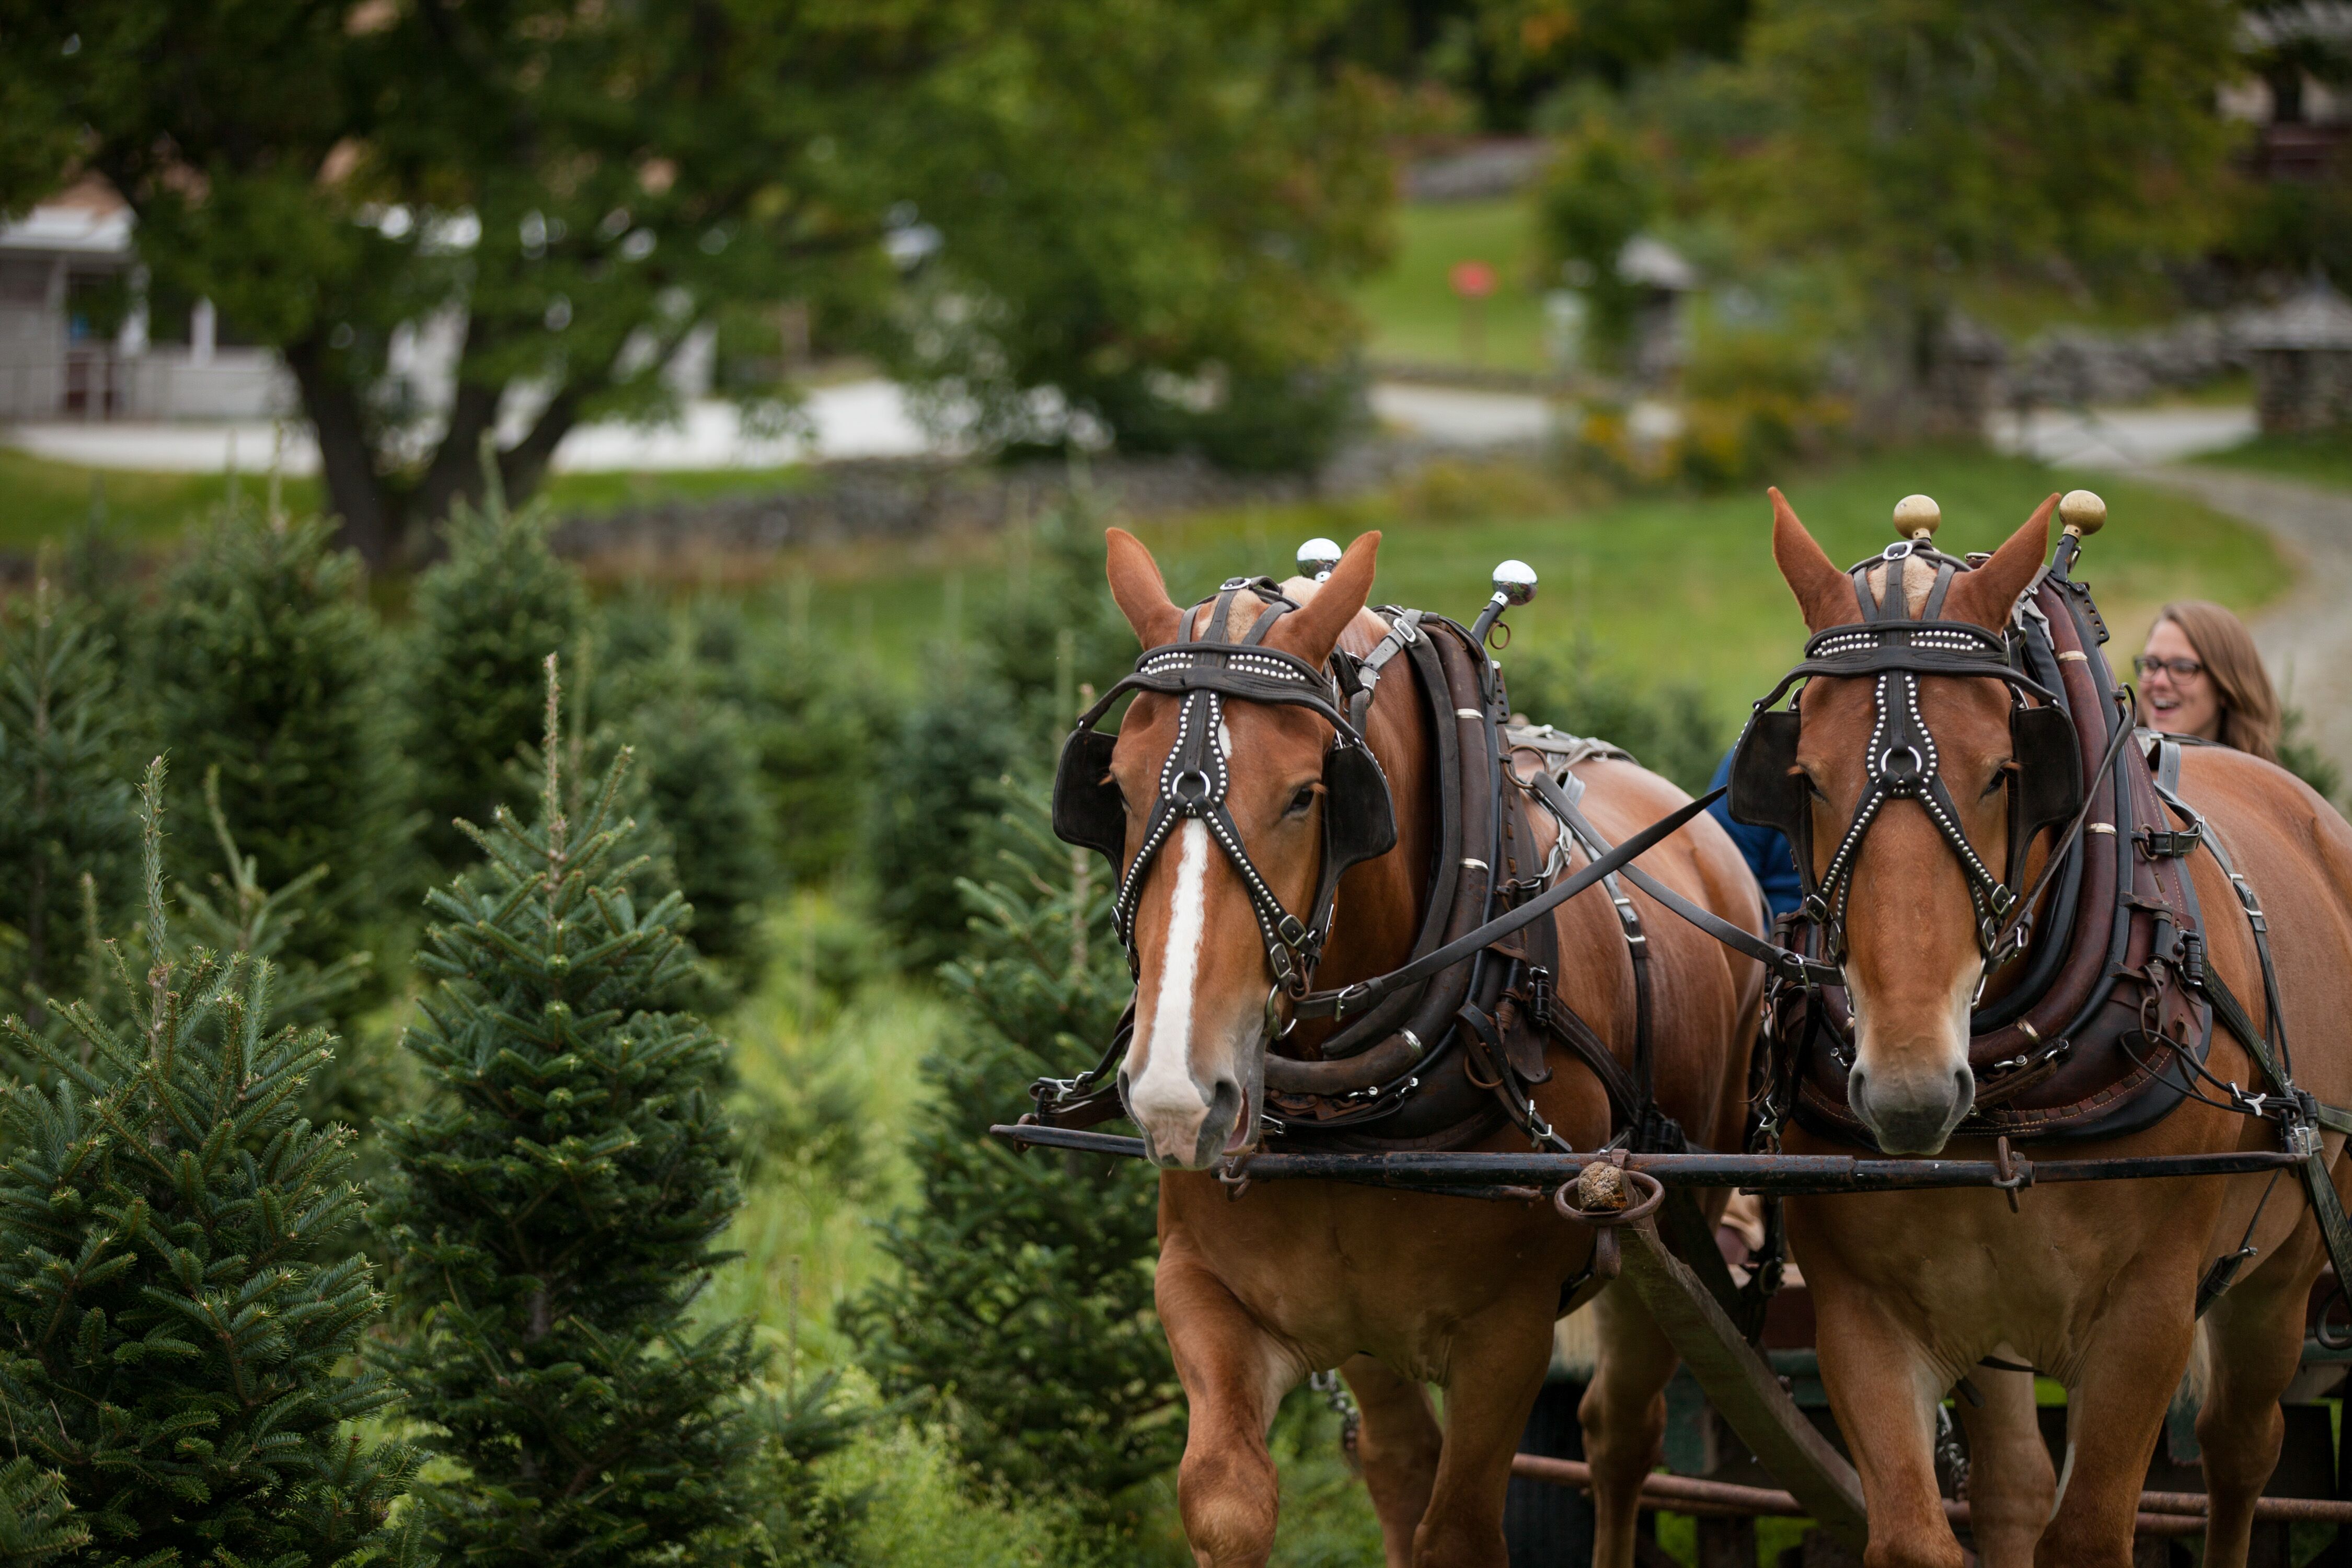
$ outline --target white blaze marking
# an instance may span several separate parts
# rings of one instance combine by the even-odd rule
[[[1143,1076],[1129,1086],[1132,1108],[1143,1115],[1164,1114],[1196,1119],[1207,1107],[1191,1075],[1189,1061],[1192,1005],[1205,932],[1205,888],[1210,846],[1207,826],[1198,818],[1186,821],[1178,832],[1178,859],[1170,922],[1162,946],[1160,984],[1155,1000]]]

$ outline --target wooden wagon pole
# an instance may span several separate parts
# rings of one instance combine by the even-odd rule
[[[1858,1474],[1809,1420],[1700,1277],[1668,1250],[1651,1220],[1645,1219],[1620,1227],[1622,1281],[1633,1289],[1662,1332],[1668,1338],[1717,1411],[1771,1474],[1785,1482],[1800,1513],[1814,1520],[1857,1553],[1866,1546],[1868,1527]]]

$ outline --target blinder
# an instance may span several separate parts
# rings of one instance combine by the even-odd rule
[[[1122,794],[1108,775],[1118,737],[1115,732],[1100,731],[1088,727],[1074,731],[1066,740],[1058,763],[1052,798],[1052,824],[1055,836],[1067,844],[1097,851],[1108,860],[1115,873],[1123,868],[1127,817]]]
[[[2020,855],[2041,830],[2070,822],[2083,806],[2084,788],[2077,733],[2072,718],[2054,703],[2033,707],[2017,706],[2011,713],[2011,750],[2017,772],[2012,781],[2014,852]]]
[[[1801,715],[1790,710],[1761,710],[1755,713],[1736,746],[1729,778],[1728,811],[1735,821],[1744,825],[1776,829],[1795,845],[1802,845],[1810,819],[1806,782],[1796,767],[1801,731]]]
[[[1188,613],[1177,641],[1143,651],[1133,669],[1081,716],[1058,761],[1052,807],[1053,826],[1061,840],[1104,855],[1118,879],[1113,921],[1132,968],[1139,963],[1132,938],[1136,906],[1149,865],[1182,821],[1199,820],[1239,874],[1253,907],[1276,984],[1304,995],[1328,930],[1339,877],[1352,866],[1389,852],[1398,840],[1393,806],[1386,779],[1359,729],[1339,708],[1340,689],[1325,670],[1262,641],[1280,616],[1297,605],[1265,580],[1234,579],[1222,585],[1199,641]],[[1332,726],[1337,738],[1324,757],[1323,860],[1314,900],[1304,919],[1284,908],[1253,862],[1225,804],[1231,773],[1220,741],[1223,702],[1229,700],[1307,708]],[[1123,795],[1108,773],[1118,737],[1093,728],[1119,697],[1135,690],[1152,690],[1181,699],[1177,740],[1165,764],[1133,860],[1127,858],[1129,815]],[[1246,589],[1268,603],[1239,642],[1227,640],[1223,630],[1234,596]]]
[[[2040,831],[2070,822],[2083,805],[2084,787],[2076,731],[2069,714],[2054,705],[2020,706],[2011,711],[2011,752],[2016,772],[2011,784],[2015,811],[2013,835],[2019,853]],[[1807,783],[1796,765],[1801,722],[1796,710],[1781,709],[1757,712],[1736,746],[1729,778],[1728,809],[1735,822],[1778,830],[1794,845],[1802,845],[1810,819]]]
[[[1375,756],[1362,744],[1340,743],[1327,752],[1324,777],[1323,854],[1326,876],[1336,876],[1360,863],[1381,857],[1395,847],[1397,833],[1391,792]],[[1117,872],[1124,870],[1128,816],[1123,795],[1108,775],[1118,735],[1086,728],[1070,734],[1058,764],[1053,796],[1053,830],[1063,842],[1100,852]]]

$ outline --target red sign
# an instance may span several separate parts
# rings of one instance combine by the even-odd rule
[[[1494,268],[1486,262],[1477,260],[1464,260],[1456,263],[1449,269],[1449,283],[1454,292],[1464,299],[1484,299],[1494,291],[1496,279]]]

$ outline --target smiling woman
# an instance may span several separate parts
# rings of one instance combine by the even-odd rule
[[[2168,603],[2159,611],[2137,666],[2140,679],[2139,708],[2142,721],[2159,731],[2211,740],[2275,763],[2281,727],[2280,703],[2253,641],[2242,622],[2228,609],[2206,600]]]

